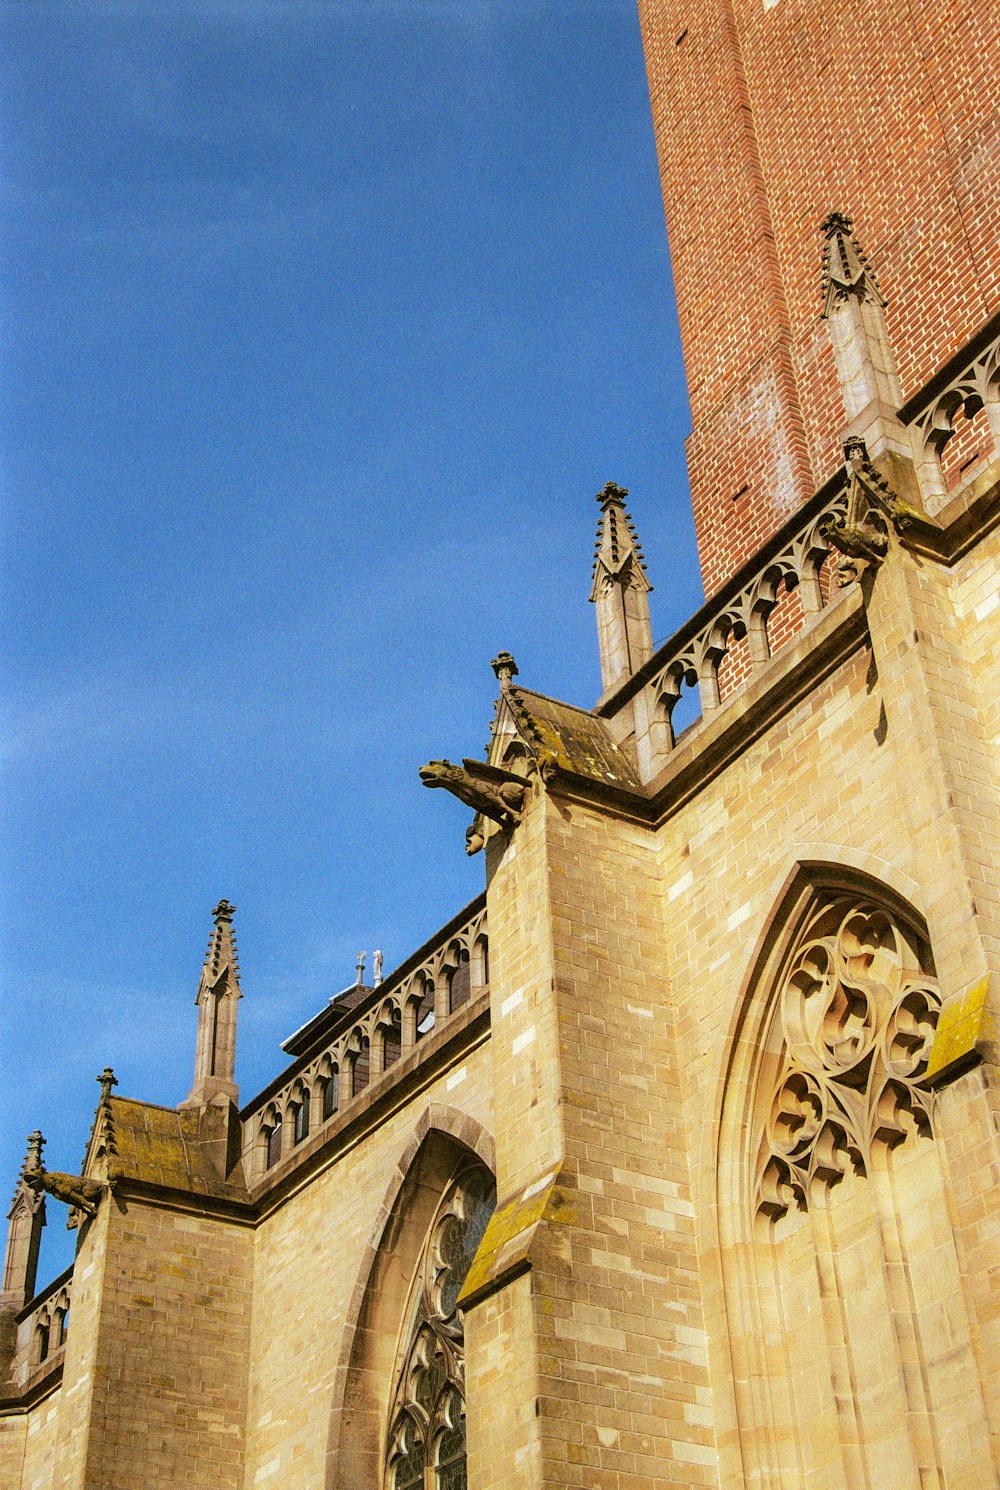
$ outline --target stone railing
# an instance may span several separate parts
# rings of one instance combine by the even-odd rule
[[[972,340],[936,374],[934,378],[899,410],[899,420],[909,429],[922,493],[925,501],[933,503],[947,496],[946,483],[941,458],[946,447],[956,433],[955,420],[960,413],[970,421],[984,410],[995,454],[1000,454],[1000,316],[993,316]]]
[[[488,988],[489,976],[485,896],[480,896],[468,909],[385,980],[337,1019],[335,1003],[331,1008],[332,1024],[325,1038],[318,1032],[316,1050],[306,1050],[281,1083],[273,1083],[242,1116],[244,1161],[250,1183],[256,1184],[307,1138],[391,1078],[392,1068],[429,1036],[437,1036]]]
[[[18,1317],[16,1354],[12,1373],[15,1386],[22,1387],[44,1367],[54,1366],[57,1360],[61,1360],[68,1332],[72,1286],[72,1267],[51,1282],[26,1308]]]
[[[832,517],[842,515],[848,506],[844,473],[839,473],[798,513],[798,521],[781,529],[745,567],[664,644],[624,688],[602,701],[598,712],[613,714],[627,699],[642,691],[653,738],[653,756],[659,759],[677,743],[672,715],[684,688],[697,686],[703,718],[719,708],[721,702],[746,685],[778,648],[769,630],[777,606],[787,606],[789,592],[796,591],[799,620],[786,628],[790,636],[809,615],[820,612],[840,593],[822,581],[821,572],[831,550],[821,530]],[[739,645],[741,670],[723,691],[720,687],[720,667]]]

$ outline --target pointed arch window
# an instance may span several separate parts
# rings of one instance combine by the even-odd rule
[[[294,1141],[296,1145],[304,1141],[309,1132],[309,1107],[310,1097],[308,1089],[303,1089],[300,1099],[294,1108]]]
[[[494,1178],[480,1165],[465,1168],[450,1185],[440,1202],[421,1255],[408,1308],[410,1324],[391,1402],[384,1480],[385,1490],[467,1490],[464,1383],[464,1324],[456,1301],[496,1203]]]
[[[942,1001],[927,932],[912,909],[878,883],[816,867],[803,872],[772,924],[768,947],[753,978],[727,1077],[717,1156],[719,1239],[742,1475],[765,1490],[792,1484],[917,1487],[992,1480],[988,1415],[977,1366],[959,1255],[952,1229],[949,1173],[935,1131],[935,1095],[924,1080]]]
[[[351,1095],[356,1096],[366,1089],[369,1083],[371,1062],[370,1055],[370,1041],[368,1035],[361,1038],[360,1045],[352,1060],[351,1071],[352,1078]]]

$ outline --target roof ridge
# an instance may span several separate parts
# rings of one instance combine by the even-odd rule
[[[111,1096],[109,1100],[116,1104],[120,1103],[133,1105],[145,1108],[152,1108],[172,1113],[176,1113],[178,1109],[167,1104],[155,1103],[132,1097],[122,1096]]]
[[[602,719],[595,711],[553,696],[544,694],[538,690],[526,688],[516,685],[517,693],[530,695],[558,705],[563,708],[571,709],[593,719]]]

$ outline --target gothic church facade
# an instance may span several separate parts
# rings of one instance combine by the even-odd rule
[[[108,1070],[79,1175],[48,1172],[40,1133],[32,1136],[11,1209],[0,1302],[0,1485],[9,1490],[660,1490],[699,1486],[780,1490],[979,1490],[1000,1483],[1000,1094],[996,1024],[1000,990],[1000,205],[997,35],[986,6],[889,0],[639,0],[692,408],[689,467],[707,602],[667,643],[653,648],[646,563],[622,488],[601,491],[592,584],[604,693],[587,709],[521,687],[514,657],[497,655],[498,698],[487,761],[429,762],[420,776],[470,808],[467,848],[484,856],[485,890],[391,974],[347,991],[286,1042],[289,1065],[241,1108],[233,1074],[240,981],[231,905],[219,902],[199,988],[194,1087],[176,1110],[117,1093]],[[46,1209],[64,1205],[79,1230],[74,1267],[36,1293],[37,1244]],[[675,728],[676,701],[693,687],[701,700],[697,723]]]

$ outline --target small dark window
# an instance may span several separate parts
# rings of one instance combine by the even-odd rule
[[[282,1121],[280,1114],[267,1134],[267,1155],[266,1160],[267,1168],[273,1167],[279,1160],[281,1153],[281,1143]]]
[[[294,1140],[296,1144],[300,1143],[308,1136],[309,1128],[309,1096],[306,1091],[294,1111]]]
[[[399,1060],[401,1053],[401,1017],[397,1011],[393,1017],[393,1022],[384,1028],[383,1041],[383,1069],[388,1069]]]
[[[49,1324],[43,1321],[39,1323],[36,1329],[36,1360],[39,1365],[46,1360],[49,1352]]]
[[[60,1346],[65,1344],[68,1332],[69,1324],[69,1306],[57,1313],[58,1330],[57,1333],[57,1342]]]
[[[323,1083],[323,1104],[322,1109],[324,1121],[336,1113],[339,1107],[339,1070],[335,1068]]]
[[[366,1036],[361,1043],[360,1049],[354,1060],[353,1073],[352,1095],[357,1095],[367,1087],[370,1077],[370,1041]]]
[[[453,1012],[469,1001],[471,989],[471,982],[469,958],[467,953],[462,953],[460,962],[451,977],[449,1010]]]

